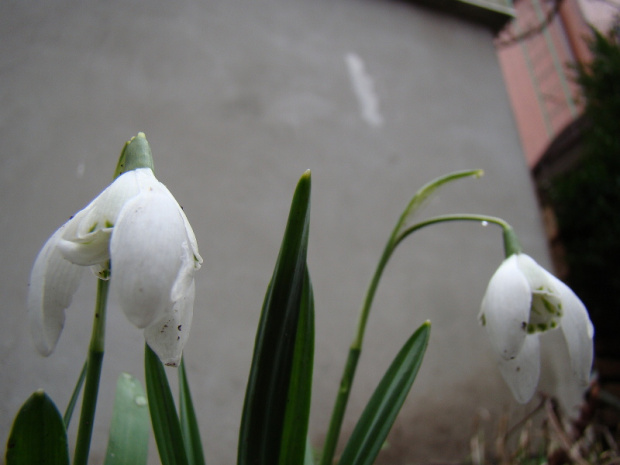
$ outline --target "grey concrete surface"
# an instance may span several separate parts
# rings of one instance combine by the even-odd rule
[[[266,0],[244,1],[0,1],[0,315],[0,437],[4,442],[18,407],[36,388],[43,387],[63,410],[84,359],[90,332],[95,280],[86,275],[68,313],[66,326],[55,352],[46,360],[37,354],[29,336],[24,307],[29,273],[38,250],[53,231],[109,184],[122,143],[139,131],[145,131],[154,152],[156,173],[184,207],[196,233],[205,265],[198,274],[194,326],[185,354],[209,464],[234,464],[240,415],[259,311],[277,254],[294,186],[304,169],[312,168],[313,188],[309,262],[315,288],[317,337],[311,432],[316,447],[321,443],[362,297],[391,228],[414,191],[433,177],[458,169],[481,168],[487,173],[481,180],[465,180],[447,188],[432,200],[424,215],[464,211],[500,215],[514,225],[526,251],[544,265],[549,265],[542,227],[489,31],[482,27],[409,2],[358,0],[316,1]],[[475,224],[449,224],[420,232],[404,243],[386,271],[376,299],[344,429],[347,435],[387,364],[408,336],[427,318],[434,324],[424,365],[392,434],[385,460],[392,464],[464,458],[477,415],[487,411],[492,418],[519,411],[499,376],[485,335],[476,318],[486,283],[503,258],[500,231]],[[113,299],[110,304],[103,377],[91,463],[102,463],[116,378],[124,370],[143,378],[141,332],[130,325]],[[563,349],[557,337],[548,341],[543,387],[566,396],[560,360]],[[152,442],[150,463],[158,463]]]

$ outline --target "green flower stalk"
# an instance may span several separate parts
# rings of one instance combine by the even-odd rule
[[[99,279],[97,285],[97,293],[94,319],[86,366],[86,374],[83,398],[73,463],[77,465],[87,464],[89,453],[97,401],[105,344],[105,328],[107,299],[109,287],[109,280]]]
[[[451,221],[486,221],[508,226],[502,219],[477,215],[449,215],[438,217],[411,225],[413,219],[418,210],[433,193],[446,184],[459,179],[471,177],[478,178],[484,173],[480,170],[468,170],[452,173],[434,180],[424,186],[416,193],[402,213],[389,238],[371,280],[360,310],[354,336],[344,368],[321,457],[321,465],[331,465],[333,460],[352,385],[362,348],[367,322],[375,295],[383,272],[397,246],[407,237],[417,230],[432,224]]]

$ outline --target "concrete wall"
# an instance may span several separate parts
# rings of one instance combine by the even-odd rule
[[[233,464],[241,408],[259,311],[278,251],[295,182],[307,167],[314,171],[309,261],[315,288],[317,335],[312,430],[315,443],[320,446],[363,294],[391,228],[415,190],[430,179],[455,169],[482,168],[487,174],[480,180],[467,180],[446,189],[432,201],[425,214],[471,211],[502,216],[514,225],[527,252],[548,265],[546,247],[535,202],[489,30],[408,2],[363,0],[301,1],[284,0],[143,2],[135,1],[81,2],[67,0],[52,2],[0,2],[0,297],[0,438],[6,439],[14,413],[34,389],[44,387],[63,410],[83,362],[89,338],[95,281],[86,275],[69,311],[65,329],[54,354],[45,360],[36,353],[27,328],[25,302],[29,272],[37,252],[49,235],[109,183],[123,142],[144,130],[154,151],[156,173],[184,207],[198,238],[204,264],[197,276],[195,319],[186,357],[209,464]],[[390,463],[464,457],[476,413],[485,408],[495,417],[516,407],[495,368],[486,335],[475,319],[488,279],[503,258],[500,231],[473,224],[451,224],[421,232],[405,243],[388,268],[377,297],[345,427],[348,433],[388,362],[418,325],[430,318],[434,325],[427,357],[391,439]],[[125,320],[113,299],[109,309],[107,348],[91,463],[102,463],[116,378],[124,370],[142,377],[143,335]],[[356,94],[355,81],[372,79],[370,90]],[[552,389],[557,375],[555,369],[544,375]]]

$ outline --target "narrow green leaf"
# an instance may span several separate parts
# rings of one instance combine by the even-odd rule
[[[149,346],[145,343],[145,378],[148,403],[152,426],[162,465],[188,465],[188,461],[180,425],[173,398],[163,364]]]
[[[248,381],[241,423],[238,451],[238,465],[273,465],[278,464],[285,427],[286,407],[290,386],[301,302],[306,272],[306,256],[308,239],[311,177],[308,170],[300,179],[294,194],[283,240],[271,281],[266,292],[256,337],[253,358]]]
[[[84,381],[86,377],[87,367],[87,359],[84,364],[73,392],[63,417],[64,424],[66,429],[68,429],[73,412],[83,385]]]
[[[123,373],[118,378],[112,419],[105,461],[105,465],[123,465],[127,464],[138,465],[146,464],[148,456],[149,424],[149,417],[147,399],[141,384],[136,378],[127,373]]]
[[[343,452],[339,465],[372,465],[376,458],[411,388],[423,359],[430,335],[430,322],[427,321],[414,333],[399,352],[376,389],[361,416]]]
[[[179,368],[179,394],[180,424],[189,463],[193,465],[204,465],[205,463],[202,444],[196,414],[193,405],[189,384],[187,378],[184,361],[182,358]]]
[[[280,465],[299,464],[303,463],[305,456],[306,445],[310,412],[314,350],[314,303],[312,285],[309,273],[306,267],[306,274],[302,294],[300,311],[294,353],[292,370],[288,396],[280,455]]]
[[[6,465],[30,465],[34,464],[59,465],[69,465],[68,443],[63,419],[54,403],[42,390],[38,390],[24,403],[14,421],[7,444],[6,459]]]
[[[315,452],[312,446],[309,436],[306,439],[306,446],[304,460],[303,465],[315,465]]]

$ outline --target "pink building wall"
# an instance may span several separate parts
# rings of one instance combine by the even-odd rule
[[[577,61],[588,61],[590,54],[585,40],[590,34],[589,23],[603,31],[609,28],[616,10],[605,2],[589,0],[563,0],[559,9],[548,26],[522,40],[513,40],[544,22],[553,5],[541,0],[516,0],[515,5],[516,17],[499,35],[497,41],[498,56],[507,87],[527,164],[531,169],[535,166],[553,139],[580,114],[581,109],[578,94],[578,88],[574,82],[574,74],[570,66]]]

